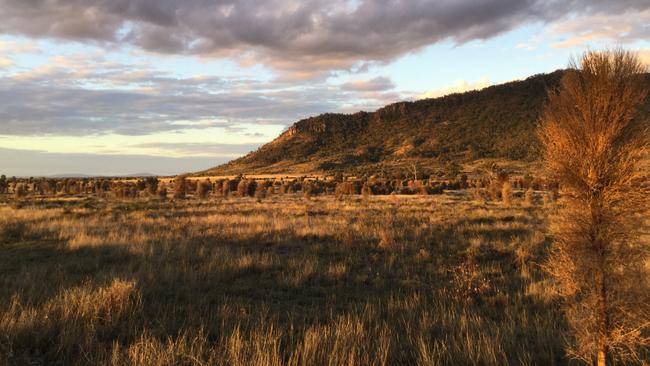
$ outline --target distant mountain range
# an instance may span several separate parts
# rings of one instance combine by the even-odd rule
[[[559,70],[548,74],[534,75],[524,80],[505,83],[480,90],[448,95],[439,98],[390,104],[374,112],[360,112],[352,114],[340,114],[328,113],[298,121],[274,140],[247,155],[198,174],[220,175],[245,174],[298,174],[344,172],[353,174],[402,173],[415,169],[439,174],[482,161],[507,161],[524,165],[537,160],[539,156],[539,145],[535,131],[549,89],[557,88],[564,72]],[[642,107],[642,117],[650,116],[650,97]],[[650,74],[646,76],[650,87]]]

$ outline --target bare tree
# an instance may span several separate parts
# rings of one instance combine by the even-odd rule
[[[650,344],[650,299],[646,264],[649,258],[648,246],[641,241],[642,213],[649,206],[645,196],[634,180],[639,174],[639,161],[648,150],[650,134],[647,121],[638,117],[637,110],[647,95],[644,82],[645,69],[635,54],[621,50],[586,53],[579,62],[572,62],[557,91],[551,91],[542,118],[539,133],[544,149],[544,157],[549,176],[559,182],[562,192],[558,213],[552,217],[550,227],[555,239],[554,245],[546,267],[556,282],[565,306],[565,314],[574,333],[568,349],[569,354],[586,362],[606,365],[615,361],[639,360],[640,352]]]

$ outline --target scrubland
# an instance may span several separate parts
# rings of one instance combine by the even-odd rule
[[[260,200],[248,197],[171,200],[144,199],[132,201],[94,198],[6,200],[0,207],[0,364],[143,365],[545,365],[570,363],[563,352],[566,327],[551,283],[540,268],[551,240],[545,233],[545,219],[556,205],[535,191],[533,206],[523,203],[523,192],[517,192],[509,207],[496,201],[477,201],[465,190],[431,196],[319,196],[306,198],[298,194],[274,195]]]

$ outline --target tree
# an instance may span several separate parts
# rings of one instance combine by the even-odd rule
[[[144,179],[145,186],[149,195],[153,196],[157,194],[158,190],[159,181],[157,177],[148,177]]]
[[[560,184],[562,191],[558,213],[550,219],[554,243],[546,268],[555,280],[562,298],[568,322],[573,331],[572,341],[568,348],[569,354],[586,362],[606,365],[614,361],[638,360],[640,349],[650,345],[650,289],[645,264],[649,258],[648,246],[641,241],[641,212],[647,209],[648,202],[635,180],[639,173],[639,161],[650,145],[648,122],[638,117],[637,110],[647,95],[642,79],[645,70],[636,55],[622,50],[586,53],[579,62],[572,62],[557,91],[550,91],[539,129],[548,176]]]
[[[501,191],[501,198],[504,205],[504,206],[508,207],[511,205],[512,197],[512,186],[509,180],[507,180],[502,184]]]
[[[7,191],[8,187],[8,183],[5,175],[4,174],[0,176],[0,194],[8,192]]]
[[[157,191],[158,197],[162,200],[166,200],[167,198],[167,194],[168,194],[166,186],[163,184],[159,184],[158,187],[158,193]]]
[[[186,197],[187,191],[187,182],[186,175],[180,175],[175,178],[174,183],[174,188],[173,197],[179,199],[183,199]]]

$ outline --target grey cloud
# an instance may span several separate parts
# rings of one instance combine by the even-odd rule
[[[64,60],[66,66],[23,74],[0,76],[0,135],[93,135],[111,133],[126,135],[144,135],[158,132],[221,127],[226,131],[245,135],[249,131],[241,126],[245,124],[288,124],[310,115],[340,110],[343,103],[360,99],[359,108],[377,107],[400,98],[398,94],[374,90],[390,86],[390,80],[381,78],[371,80],[354,90],[341,91],[322,83],[308,84],[298,88],[280,81],[269,82],[245,79],[209,77],[191,78],[177,78],[139,66],[106,63],[94,60]],[[76,76],[77,70],[83,70],[82,75]],[[86,63],[98,65],[97,70]]]
[[[575,0],[362,0],[354,8],[349,0],[183,0],[5,0],[0,5],[0,33],[16,33],[36,37],[51,37],[78,40],[89,40],[100,43],[126,43],[148,50],[159,52],[239,57],[256,60],[280,71],[301,78],[318,77],[322,72],[352,68],[367,61],[385,62],[405,53],[445,39],[458,43],[489,38],[529,22],[553,22],[571,15],[579,16],[600,13],[619,13],[624,11],[649,9],[650,5],[646,0],[607,1]]]
[[[273,85],[260,84],[248,90],[238,90],[238,80],[226,85],[220,80],[215,80],[216,86],[208,80],[198,81],[194,80],[162,78],[144,79],[135,82],[149,84],[152,90],[147,92],[127,89],[91,89],[56,82],[57,76],[48,76],[54,82],[44,83],[37,81],[17,81],[10,78],[0,78],[0,134],[11,135],[86,135],[112,133],[127,135],[144,135],[156,132],[217,127],[236,129],[238,124],[251,122],[258,123],[287,124],[305,116],[335,109],[342,96],[337,96],[332,92],[325,96],[318,88],[295,90],[272,89]],[[244,84],[253,84],[251,80]]]

